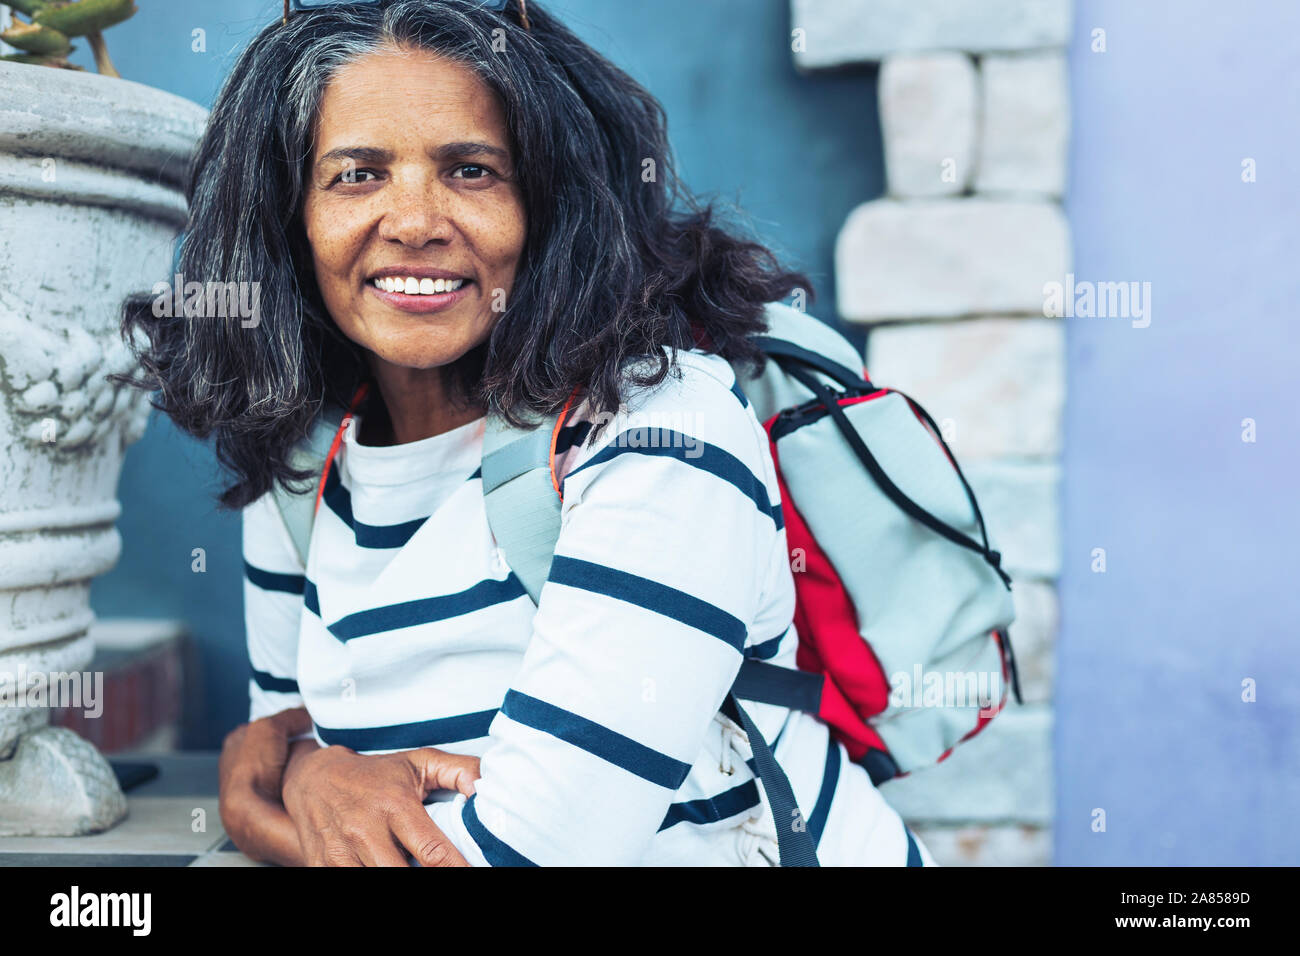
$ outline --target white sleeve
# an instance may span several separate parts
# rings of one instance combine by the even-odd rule
[[[246,634],[251,670],[249,685],[251,721],[303,705],[297,682],[297,648],[304,599],[305,571],[272,496],[268,493],[245,507],[242,514],[242,537]]]
[[[475,795],[429,806],[430,815],[472,865],[628,865],[641,859],[702,748],[707,730],[739,671],[749,622],[755,617],[778,530],[766,484],[761,429],[746,406],[714,378],[704,387],[697,385],[658,407],[690,425],[663,429],[627,427],[628,415],[618,417],[563,481],[562,529],[521,669],[492,724]]]

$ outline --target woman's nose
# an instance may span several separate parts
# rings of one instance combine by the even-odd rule
[[[386,197],[391,204],[382,217],[379,227],[379,238],[419,249],[433,242],[446,242],[452,237],[454,230],[445,198],[440,195],[439,187],[425,180],[399,184],[395,182]]]

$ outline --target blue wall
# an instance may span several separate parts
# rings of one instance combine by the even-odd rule
[[[664,102],[683,178],[694,188],[743,205],[754,230],[790,262],[812,274],[818,289],[813,314],[835,320],[831,245],[840,225],[852,207],[883,192],[883,177],[873,69],[801,78],[790,65],[788,0],[658,0],[652,3],[556,0],[548,5],[597,48],[640,80]],[[216,747],[227,730],[246,717],[247,660],[243,641],[238,519],[213,509],[212,496],[220,481],[211,451],[183,435],[156,413],[143,440],[129,451],[121,483],[123,554],[118,567],[92,585],[92,605],[100,616],[178,617],[188,620],[200,652],[204,701],[185,737],[187,747]],[[175,0],[142,4],[139,15],[107,34],[111,55],[124,77],[178,93],[208,107],[238,52],[261,27],[279,17],[280,4],[274,0]],[[207,573],[193,573],[191,551],[200,546],[207,551]],[[191,52],[191,30],[205,29],[207,53]]]
[[[1078,14],[1071,66],[1074,116],[1071,194],[1067,203],[1076,245],[1075,275],[1086,280],[1152,282],[1151,325],[1140,330],[1119,319],[1067,319],[1069,390],[1065,460],[1063,612],[1057,700],[1057,862],[1063,864],[1294,864],[1300,860],[1300,654],[1297,649],[1300,594],[1295,567],[1300,525],[1295,473],[1300,460],[1300,418],[1296,395],[1300,158],[1295,127],[1300,110],[1300,7],[1290,4],[1096,0]],[[1090,52],[1090,31],[1105,28],[1108,52]],[[1092,548],[1106,548],[1106,573],[1090,571]],[[1257,182],[1242,183],[1242,159],[1256,160]],[[1242,419],[1256,420],[1257,442],[1242,442]],[[1106,810],[1106,832],[1090,829],[1094,807]],[[1242,681],[1255,680],[1257,702],[1242,702]]]

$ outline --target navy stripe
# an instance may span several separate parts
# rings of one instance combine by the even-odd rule
[[[775,521],[779,506],[774,510],[765,486],[742,461],[723,449],[679,432],[664,428],[629,428],[613,438],[610,444],[588,460],[567,474],[565,481],[589,467],[604,463],[623,453],[635,453],[676,459],[709,473],[729,483],[756,504],[761,513]]]
[[[672,758],[586,718],[515,690],[509,690],[501,709],[504,715],[517,722],[555,737],[646,780],[672,790],[678,789],[691,770],[690,764]]]
[[[783,723],[782,727],[770,745],[770,749],[774,756],[784,731],[788,726],[791,719],[794,715],[794,711],[792,710],[787,713],[787,717]],[[754,770],[756,777],[758,774],[755,762]]]
[[[479,847],[488,863],[493,866],[535,867],[534,863],[493,835],[479,820],[474,804],[476,793],[466,801],[462,811],[462,819],[468,833]]]
[[[789,626],[780,635],[755,645],[745,648],[744,653],[747,658],[759,660],[769,660],[777,655],[780,650],[781,643],[790,632]]]
[[[467,481],[472,481],[477,479],[481,479],[482,475],[481,465],[478,469],[477,467],[474,472],[468,477]]]
[[[299,693],[299,686],[297,681],[293,679],[276,677],[267,672],[252,668],[251,674],[258,687],[265,691],[281,693]]]
[[[924,863],[918,847],[910,830],[904,825],[905,832],[907,837],[908,851],[906,866],[910,867],[923,867]]]
[[[350,495],[347,489],[342,486],[341,480],[338,476],[338,469],[331,468],[326,478],[326,484],[322,497],[325,504],[347,525],[351,528],[353,524],[353,516]]]
[[[784,528],[783,505],[779,502],[771,506],[771,517],[778,531]]]
[[[712,797],[672,804],[659,828],[660,833],[681,822],[700,824],[716,823],[757,807],[761,803],[756,780],[752,780]]]
[[[409,723],[365,728],[329,728],[316,725],[316,732],[326,744],[341,745],[360,752],[375,750],[394,750],[443,745],[486,737],[496,710],[485,710],[479,712]]]
[[[486,579],[461,592],[386,605],[348,615],[326,627],[341,642],[403,628],[445,620],[515,600],[527,595],[523,585],[512,572],[504,580]]]
[[[403,547],[427,520],[427,516],[392,525],[371,525],[356,520],[352,508],[350,493],[342,484],[336,469],[331,469],[327,479],[324,500],[340,519],[352,529],[356,545],[360,547],[375,549],[393,549]]]
[[[808,822],[809,831],[815,846],[819,845],[822,834],[825,828],[839,779],[841,763],[840,749],[837,741],[833,734],[828,734],[829,742],[823,778],[818,798]]]
[[[748,407],[749,403],[747,398],[739,386],[734,380],[730,390],[738,399],[741,403],[743,407]]]
[[[305,580],[303,595],[304,599],[304,607],[310,612],[318,617],[320,616],[319,599],[315,583],[309,580]]]
[[[304,576],[299,574],[289,574],[270,572],[254,566],[245,561],[243,563],[245,576],[248,581],[263,590],[281,592],[301,595],[304,591]]]
[[[593,426],[591,421],[581,421],[572,425],[562,428],[557,438],[555,452],[557,456],[576,446],[580,445],[585,441]]]
[[[673,619],[717,638],[738,651],[742,651],[747,634],[746,626],[742,621],[712,604],[679,590],[650,579],[595,563],[561,555],[554,555],[547,581],[603,595],[632,604]]]

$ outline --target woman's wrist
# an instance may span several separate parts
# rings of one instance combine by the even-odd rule
[[[280,801],[287,811],[289,806],[288,794],[291,787],[297,784],[301,777],[305,765],[310,757],[327,748],[323,748],[313,738],[293,742],[290,746],[282,778]]]

